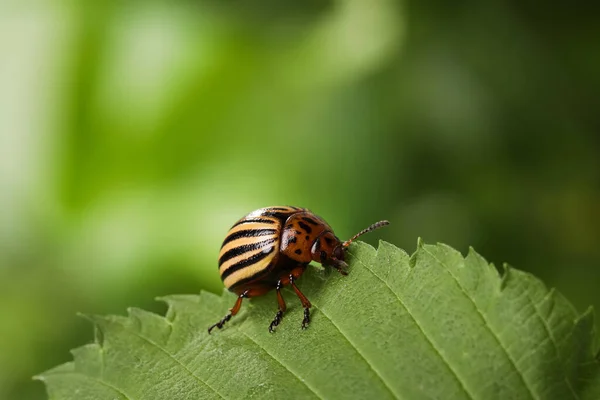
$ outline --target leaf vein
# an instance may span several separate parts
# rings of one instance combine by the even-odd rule
[[[565,375],[565,381],[572,394],[574,395],[574,398],[579,400],[579,397],[572,386],[572,385],[566,370],[555,338],[545,319],[542,316],[539,310],[539,303],[534,302],[528,294],[529,301],[530,300],[534,307],[535,313],[541,322],[553,345],[556,355],[556,356],[563,368],[562,368]],[[542,300],[542,303],[546,298],[545,296]]]
[[[316,391],[315,389],[311,387],[308,383],[303,380],[295,373],[286,366],[283,362],[276,358],[270,353],[266,349],[266,348],[261,345],[245,332],[241,329],[239,330],[250,340],[257,345],[260,349],[283,367],[293,376],[300,382],[306,386],[318,399],[324,399]]]
[[[407,312],[421,332],[430,346],[434,351],[434,352],[444,363],[464,392],[469,398],[475,398],[467,389],[465,384],[452,367],[447,359],[442,354],[432,340],[426,333],[416,318],[408,307],[402,300],[398,294],[391,288],[387,282],[380,277],[365,263],[352,252],[348,251],[360,264],[374,276],[382,282],[384,283],[387,288],[396,298],[399,303]]]
[[[158,349],[168,356],[171,359],[181,366],[188,374],[207,387],[220,397],[224,399],[225,397],[214,388],[206,382],[196,375],[184,364],[180,361],[173,355],[157,343],[150,339],[130,329],[123,327],[136,336],[150,344]]]
[[[358,348],[349,338],[339,327],[332,319],[322,308],[319,308],[313,304],[313,308],[320,310],[321,312],[331,323],[339,332],[351,346],[356,352],[366,363],[371,369],[383,384],[393,397],[399,398],[394,392],[388,384],[383,378],[382,376],[377,370],[359,350]]]
[[[421,248],[440,264],[443,268],[447,270],[450,275],[454,280],[466,298],[470,300],[478,314],[484,323],[484,325],[491,334],[505,354],[510,363],[520,378],[530,394],[531,398],[536,398],[533,391],[528,382],[518,368],[514,360],[508,351],[505,345],[491,328],[488,323],[487,319],[484,315],[475,301],[465,290],[463,286],[448,266],[441,260],[424,246]]]

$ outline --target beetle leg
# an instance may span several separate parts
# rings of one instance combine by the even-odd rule
[[[283,285],[281,280],[278,280],[276,288],[276,292],[278,304],[279,309],[274,319],[271,323],[269,327],[269,332],[273,333],[276,326],[278,326],[282,319],[283,314],[286,310],[286,305],[281,293],[281,289]]]
[[[295,279],[292,273],[289,276],[289,282],[296,294],[299,298],[304,308],[304,317],[302,323],[302,329],[306,329],[310,321],[310,310],[311,304],[307,297],[300,291],[294,282]]]
[[[247,297],[249,292],[247,289],[246,291],[239,295],[237,300],[233,307],[234,308],[231,308],[229,313],[222,319],[220,321],[213,325],[208,328],[208,333],[210,334],[212,330],[216,327],[220,329],[222,328],[224,324],[230,320],[232,316],[236,315],[239,311],[242,303],[243,298]]]

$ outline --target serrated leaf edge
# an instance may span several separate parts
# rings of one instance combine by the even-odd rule
[[[107,323],[117,323],[141,339],[164,352],[167,356],[177,363],[193,377],[200,382],[212,390],[219,397],[224,398],[217,390],[213,388],[197,376],[169,352],[157,343],[150,339],[127,327],[124,322],[133,317],[136,310],[146,313],[147,311],[132,307],[127,309],[129,317],[114,315],[105,316],[79,313],[77,315],[92,322],[95,329],[102,331],[103,325]],[[513,364],[518,375],[522,378],[530,392],[530,395],[534,398],[533,392],[517,368],[507,351],[504,345],[490,328],[486,319],[475,302],[464,289],[456,277],[444,262],[439,259],[427,248],[434,245],[426,245],[420,237],[417,242],[417,250],[409,256],[409,264],[411,268],[415,267],[419,252],[424,251],[437,261],[453,278],[463,293],[473,304],[478,313],[483,320],[485,325],[492,333]],[[41,381],[46,383],[46,376],[62,374],[72,374],[81,375],[94,381],[115,391],[126,399],[130,398],[124,392],[108,383],[91,376],[85,375],[73,370],[69,371],[63,370],[58,370],[68,367],[74,367],[74,361],[65,363],[32,377],[35,380]],[[435,350],[448,366],[450,370],[455,376],[469,397],[474,398],[466,389],[462,381],[458,378],[453,370],[437,348],[433,344],[425,334],[415,318],[385,281],[372,270],[360,259],[354,253],[353,255],[358,262],[376,277],[381,280],[394,295],[412,318]],[[156,300],[167,303],[169,309],[165,316],[157,315],[162,318],[171,326],[173,321],[167,317],[172,308],[170,302],[171,299],[176,299],[180,297],[188,299],[199,299],[199,295],[193,295],[186,294],[182,295],[173,295],[157,297]],[[587,318],[592,318],[592,322],[593,332],[596,332],[596,326],[594,322],[594,309],[590,306],[585,312],[580,314],[575,311],[571,303],[567,302],[578,316],[573,323],[578,324],[583,320]],[[371,246],[362,242],[358,242],[353,245],[358,246],[367,246],[372,248],[375,252],[376,258],[382,247],[390,247],[405,254],[409,254],[392,244],[381,240],[377,249],[375,249]],[[507,285],[513,268],[507,264],[503,264],[504,272],[500,278],[499,289],[502,290]],[[271,357],[289,371],[292,375],[297,376],[292,371],[263,348],[244,332],[242,333],[251,340]],[[539,311],[536,304],[531,301],[534,306],[537,317],[541,319],[549,336],[547,324],[545,320],[539,315]],[[596,358],[589,362],[584,364],[578,364],[581,366],[600,362],[600,348],[598,348]],[[468,255],[473,254],[485,261],[485,259],[479,255],[473,247],[469,247],[468,251]],[[453,248],[442,243],[435,244],[451,251],[456,252]],[[303,383],[318,397],[322,398],[318,393],[305,382],[299,379]],[[391,391],[389,386],[378,372],[371,366],[376,373],[385,385]],[[551,287],[545,297],[554,295],[556,289]],[[102,340],[95,339],[95,343],[99,345],[99,350],[103,351]],[[565,376],[568,384],[574,395],[578,398],[567,376]],[[555,350],[558,354],[555,338],[551,338],[554,344]],[[355,349],[355,347],[342,332],[342,334]],[[327,317],[321,309],[321,313],[331,321],[331,318]],[[520,270],[518,271],[533,276]],[[392,391],[396,397],[398,394]],[[467,257],[461,256],[464,260]],[[85,345],[78,348],[82,348],[88,345]],[[339,330],[335,324],[333,325]]]

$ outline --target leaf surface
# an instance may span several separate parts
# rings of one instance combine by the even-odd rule
[[[269,334],[267,327],[277,311],[274,293],[245,302],[241,311],[222,330],[207,334],[206,328],[224,316],[236,299],[232,293],[169,296],[163,299],[170,307],[165,317],[131,308],[128,317],[93,317],[97,332],[95,343],[73,350],[74,361],[45,372],[38,378],[45,381],[50,399],[235,399],[239,398],[364,399],[427,399],[600,399],[600,366],[597,358],[598,346],[592,310],[579,315],[565,298],[554,290],[549,290],[532,275],[505,266],[503,276],[472,249],[466,257],[448,246],[419,244],[417,251],[411,256],[390,244],[381,242],[378,250],[359,242],[349,249],[350,274],[344,277],[329,269],[310,268],[298,282],[300,288],[312,302],[312,321],[308,330],[300,330],[303,309],[292,291],[283,291],[289,308],[276,334]]]

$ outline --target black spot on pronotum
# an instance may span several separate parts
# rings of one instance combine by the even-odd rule
[[[299,235],[303,232],[301,232],[297,230],[295,230],[295,232],[298,236]]]
[[[299,221],[298,224],[306,233],[310,234],[312,232],[312,228],[305,223],[301,221]]]
[[[318,223],[316,221],[309,217],[302,217],[302,221],[303,220],[313,225],[318,225]]]
[[[296,249],[295,252],[295,253],[299,255],[303,253],[302,252],[300,249]]]
[[[327,245],[331,246],[333,245],[333,241],[330,237],[326,237],[324,238],[327,244]]]
[[[321,251],[320,254],[320,258],[322,264],[326,259],[327,257],[327,253],[325,251]]]
[[[310,238],[309,234],[308,236],[307,234],[305,237],[305,240],[309,240]]]
[[[287,243],[289,244],[291,243],[295,243],[297,242],[297,238],[296,236],[292,236],[287,239]]]

